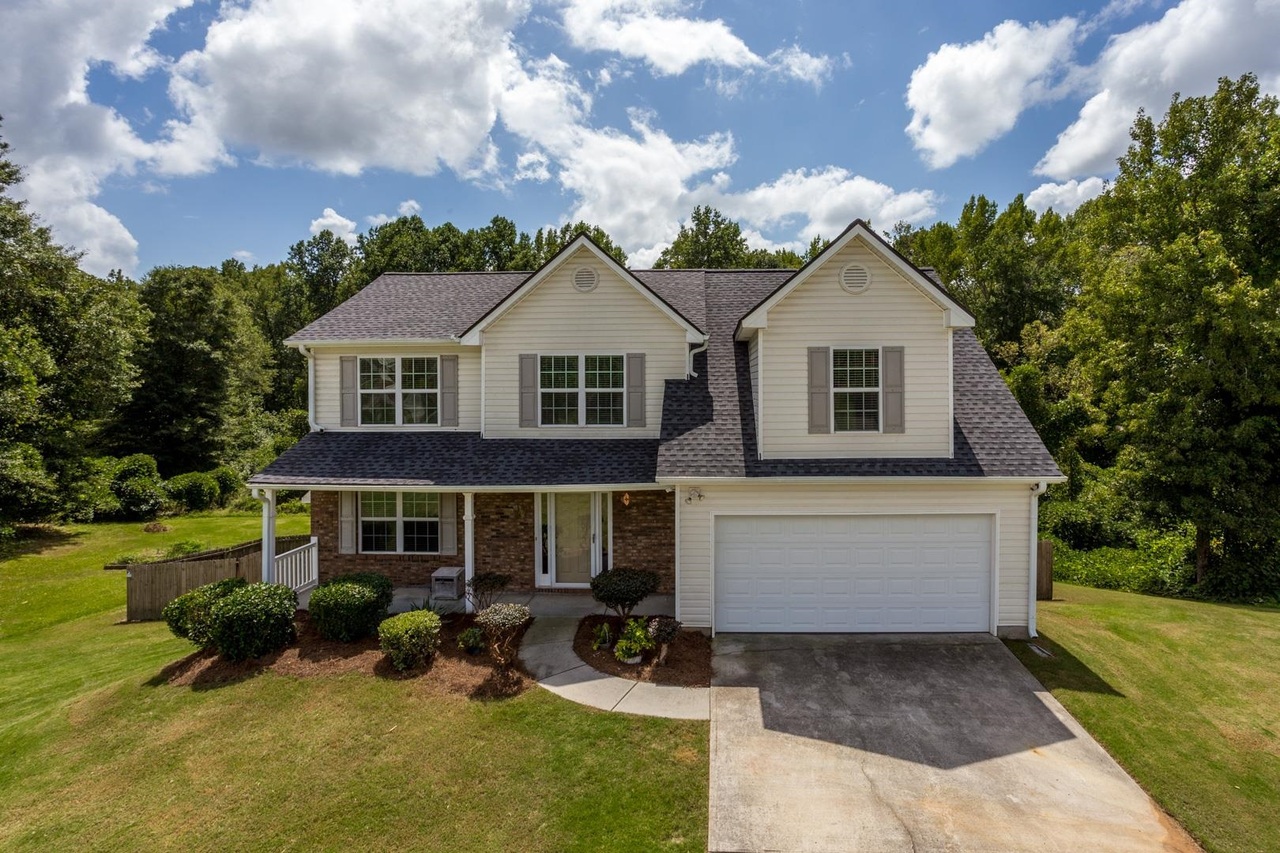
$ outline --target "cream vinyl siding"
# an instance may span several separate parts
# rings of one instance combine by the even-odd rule
[[[480,430],[480,354],[478,348],[443,345],[405,346],[401,345],[333,346],[316,345],[313,349],[315,354],[315,399],[317,424],[326,429],[341,429],[340,406],[340,357],[345,356],[429,356],[456,355],[458,359],[458,385],[459,407],[458,427],[407,426],[393,427],[397,430],[440,430],[476,432]],[[388,429],[388,427],[349,427],[346,429]]]
[[[704,498],[683,504],[689,488],[682,485],[677,493],[679,508],[679,617],[688,627],[710,627],[713,603],[712,568],[714,561],[712,538],[712,515],[857,513],[875,515],[933,513],[983,514],[996,512],[992,543],[998,566],[997,626],[1023,628],[1028,625],[1028,597],[1030,485],[1002,483],[840,484],[791,485],[762,483],[754,484],[716,484],[714,480],[699,485]]]
[[[749,366],[755,423],[757,434],[757,442],[759,437],[762,416],[760,387],[759,382],[760,375],[759,362],[760,349],[763,343],[761,337],[764,331],[762,330],[750,339],[748,346]]]
[[[950,457],[951,437],[949,354],[951,330],[943,326],[943,311],[859,241],[855,239],[768,312],[767,351],[760,374],[763,387],[762,458],[899,457]],[[901,346],[905,348],[905,433],[841,432],[811,435],[808,431],[808,347],[862,348]],[[871,284],[865,293],[854,295],[842,290],[838,281],[840,270],[851,261],[869,269]]]
[[[664,380],[685,378],[687,349],[684,330],[589,251],[581,248],[482,334],[485,379],[485,437],[548,438],[657,438],[660,434]],[[646,427],[554,426],[523,428],[519,426],[519,355],[524,354],[552,355],[645,353]],[[582,293],[572,287],[573,273],[584,265],[596,269],[599,284],[593,291]]]

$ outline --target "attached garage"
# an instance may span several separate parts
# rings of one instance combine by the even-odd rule
[[[984,632],[993,631],[993,516],[986,514],[727,515],[714,517],[714,628],[718,632]]]

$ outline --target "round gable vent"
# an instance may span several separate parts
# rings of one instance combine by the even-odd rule
[[[598,277],[596,271],[589,267],[584,266],[577,269],[573,276],[573,285],[576,290],[580,292],[588,292],[592,291],[597,287],[598,281]]]
[[[870,275],[868,269],[858,264],[848,264],[840,271],[840,285],[846,291],[852,294],[861,294],[869,288],[870,282]]]

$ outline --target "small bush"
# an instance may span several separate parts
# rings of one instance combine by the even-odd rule
[[[117,480],[112,483],[111,490],[119,505],[118,515],[129,520],[153,518],[164,505],[165,497],[159,477],[154,480],[143,478],[133,478],[121,481]]]
[[[199,511],[208,509],[217,505],[219,498],[219,489],[217,481],[208,474],[193,472],[178,475],[165,482],[164,488],[169,498],[188,511]]]
[[[607,608],[623,619],[627,619],[638,604],[656,591],[659,585],[659,576],[652,571],[621,568],[606,571],[593,578],[590,583],[593,597]]]
[[[218,491],[217,502],[219,506],[226,506],[239,495],[244,487],[244,481],[238,472],[230,466],[220,466],[207,473],[216,483]]]
[[[508,587],[512,580],[511,575],[495,572],[481,572],[475,574],[467,583],[467,596],[471,601],[474,610],[478,612],[487,608],[492,605],[497,597]]]
[[[355,572],[336,576],[321,583],[320,587],[340,583],[353,583],[368,587],[373,590],[384,609],[391,605],[394,595],[394,584],[388,576],[374,572]]]
[[[476,623],[484,632],[489,642],[490,651],[498,665],[505,669],[514,663],[522,628],[533,618],[530,609],[523,605],[504,603],[497,603],[479,612],[476,616]]]
[[[211,608],[215,602],[246,585],[246,580],[240,576],[204,585],[177,597],[164,608],[162,615],[173,635],[191,641],[202,648],[209,647],[212,641],[211,628]]]
[[[614,653],[617,659],[624,662],[640,656],[645,651],[654,648],[654,642],[650,637],[646,623],[641,619],[636,618],[628,620],[623,629],[615,646]]]
[[[190,540],[183,540],[172,544],[163,552],[162,559],[169,560],[173,560],[199,553],[206,550],[204,544],[198,541]]]
[[[420,610],[403,613],[383,620],[378,627],[380,648],[397,670],[403,671],[426,662],[439,649],[441,621],[439,616],[429,611]]]
[[[471,654],[475,654],[484,648],[485,644],[485,634],[481,628],[473,626],[466,629],[460,633],[457,642],[459,649]]]
[[[613,642],[612,630],[607,622],[601,622],[596,627],[593,637],[592,647],[593,651],[598,651],[609,648]]]
[[[122,481],[136,479],[145,479],[158,481],[160,479],[156,462],[154,458],[146,454],[133,454],[119,460],[116,465],[113,477],[114,481]]]
[[[284,585],[258,583],[244,586],[217,600],[211,607],[211,644],[227,659],[237,661],[259,657],[284,647],[297,638],[293,621],[298,599],[292,589]]]
[[[311,618],[322,638],[343,642],[352,642],[368,636],[375,632],[387,614],[387,606],[381,603],[375,590],[370,586],[352,582],[326,584],[315,589],[311,596],[308,607]]]
[[[648,627],[649,636],[659,649],[658,664],[664,664],[668,654],[670,644],[678,637],[682,626],[681,622],[669,616],[657,616],[650,620]]]
[[[278,514],[291,515],[310,515],[311,505],[300,500],[292,500],[278,505],[277,510]]]

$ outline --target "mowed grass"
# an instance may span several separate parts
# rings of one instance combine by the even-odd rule
[[[615,715],[583,708],[536,689],[512,700],[485,702],[430,694],[418,683],[355,675],[299,679],[269,673],[209,690],[167,686],[158,675],[166,664],[190,652],[191,646],[170,636],[162,623],[123,624],[124,575],[100,567],[120,554],[194,539],[214,547],[254,538],[257,516],[212,515],[173,519],[170,534],[144,534],[140,525],[86,525],[30,542],[0,561],[0,803],[0,847],[7,849],[250,849],[599,850],[706,849],[707,724]],[[306,532],[307,518],[280,516],[281,535]]]
[[[1053,602],[1039,602],[1039,644],[1055,653],[1053,658],[1040,658],[1019,641],[1008,644],[1023,663],[1148,792],[1210,851],[1280,851],[1280,642],[1280,608],[1237,606],[1161,598],[1057,584]]]

